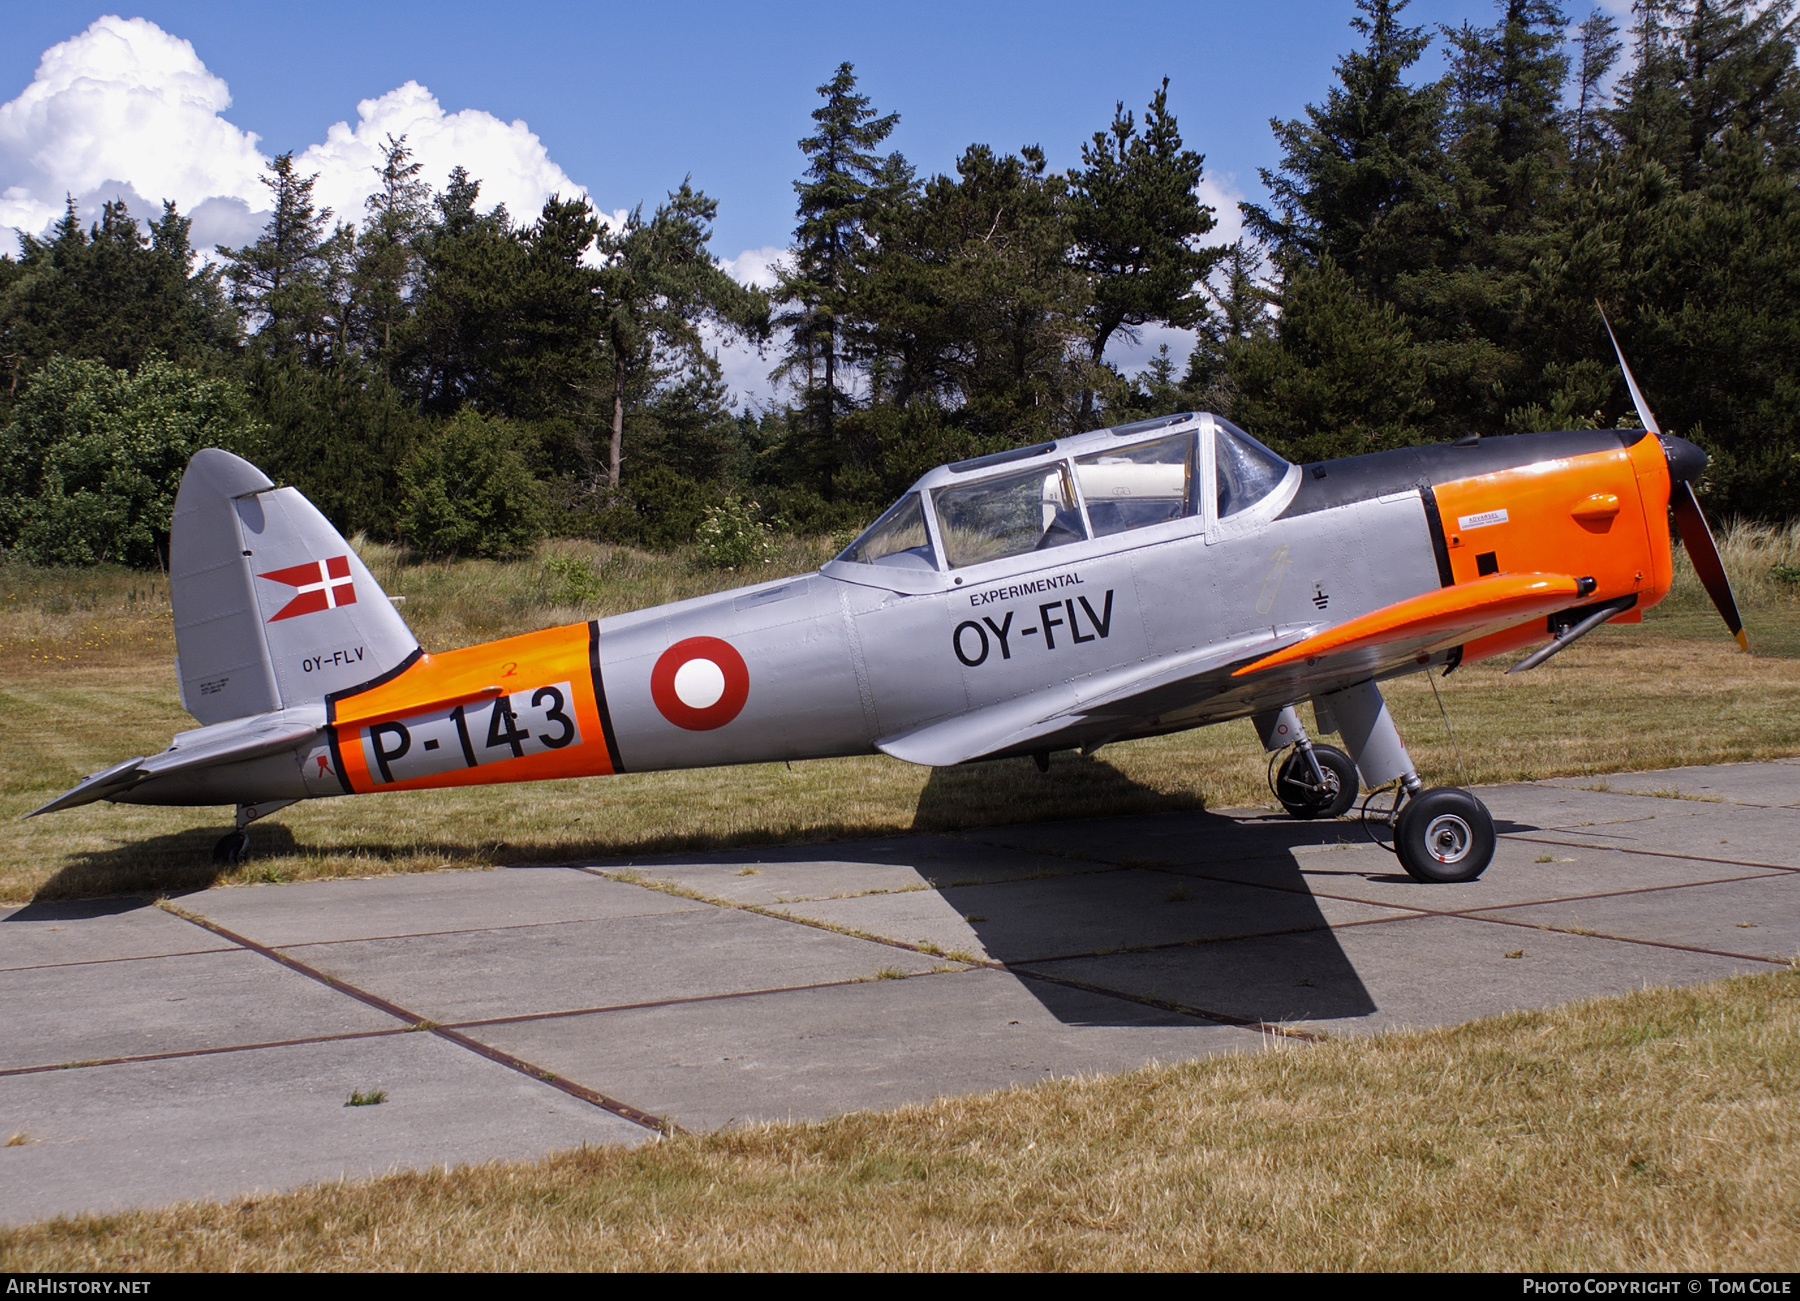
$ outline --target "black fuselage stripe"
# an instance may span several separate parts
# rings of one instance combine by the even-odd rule
[[[620,773],[624,771],[603,683],[600,655],[600,635],[598,621],[590,621],[590,666],[595,700],[611,767],[614,773]]]
[[[338,730],[335,724],[329,724],[324,728],[336,776],[343,793],[347,795],[354,793],[348,781],[343,764],[339,743]]]
[[[416,646],[408,656],[390,669],[363,683],[328,694],[325,698],[328,722],[335,722],[335,708],[338,701],[355,696],[391,681],[409,669],[423,657],[423,650]]]
[[[1453,586],[1455,581],[1448,551],[1447,541],[1434,489],[1429,485],[1421,487],[1421,495],[1425,509],[1435,558],[1442,587]]]

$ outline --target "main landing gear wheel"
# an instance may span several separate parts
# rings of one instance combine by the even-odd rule
[[[217,865],[235,866],[250,859],[250,838],[247,830],[235,830],[224,835],[215,845],[212,852],[212,862]]]
[[[1324,787],[1319,785],[1304,752],[1295,747],[1281,763],[1272,785],[1277,799],[1291,816],[1304,820],[1335,818],[1347,812],[1354,803],[1359,789],[1357,768],[1347,753],[1332,746],[1313,744],[1312,752],[1324,777]]]
[[[1485,806],[1469,792],[1454,788],[1433,788],[1420,793],[1401,808],[1395,829],[1394,849],[1409,875],[1423,883],[1455,883],[1476,880],[1491,862],[1497,843],[1492,818]]]

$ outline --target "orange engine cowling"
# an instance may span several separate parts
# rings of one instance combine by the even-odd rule
[[[1548,460],[1434,485],[1454,581],[1464,583],[1494,573],[1561,573],[1594,579],[1596,586],[1585,602],[1592,605],[1635,594],[1638,604],[1614,621],[1640,622],[1643,611],[1666,597],[1673,572],[1667,515],[1671,483],[1666,455],[1657,437],[1644,436],[1628,447]],[[1544,620],[1533,621],[1470,643],[1464,649],[1464,662],[1522,649],[1552,635]]]

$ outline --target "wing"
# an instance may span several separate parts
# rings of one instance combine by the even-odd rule
[[[1273,629],[1054,686],[876,740],[877,748],[891,756],[922,765],[948,766],[976,759],[1029,751],[1037,743],[1076,735],[1075,743],[1093,739],[1093,733],[1120,732],[1165,709],[1188,704],[1230,679],[1230,669],[1304,640],[1318,629],[1318,624]],[[1122,725],[1109,729],[1107,719],[1117,717]]]
[[[1279,628],[1052,687],[882,738],[875,743],[883,753],[914,763],[938,767],[1134,734],[1170,715],[1184,714],[1175,727],[1236,716],[1255,709],[1354,684],[1452,647],[1576,604],[1583,593],[1579,580],[1561,574],[1496,575],[1407,599],[1333,626],[1307,625]],[[1203,702],[1222,706],[1210,719],[1190,713]]]
[[[1435,653],[1573,606],[1594,586],[1566,575],[1536,574],[1498,574],[1450,587],[1433,590],[1340,623],[1234,670],[1233,678],[1264,681],[1277,677],[1294,686],[1296,698],[1325,683],[1352,684]]]

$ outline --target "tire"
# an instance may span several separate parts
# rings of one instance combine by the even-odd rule
[[[1354,805],[1359,788],[1357,769],[1347,753],[1332,746],[1314,745],[1312,750],[1325,776],[1327,792],[1315,791],[1312,771],[1303,753],[1296,749],[1280,766],[1275,783],[1277,799],[1291,816],[1303,820],[1340,817]]]
[[[215,865],[234,866],[247,861],[250,856],[249,847],[250,839],[247,831],[234,831],[226,834],[215,845],[212,852],[212,861]]]
[[[1477,879],[1491,862],[1497,844],[1492,818],[1485,806],[1469,792],[1454,788],[1433,788],[1418,795],[1402,809],[1396,826],[1394,849],[1409,875],[1423,883],[1459,883]]]

